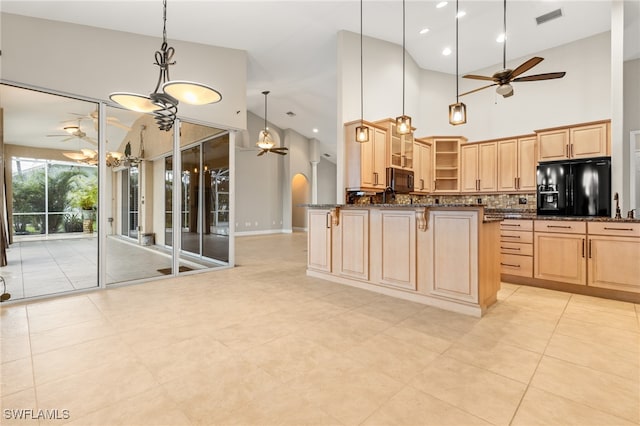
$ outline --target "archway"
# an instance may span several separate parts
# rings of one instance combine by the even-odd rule
[[[292,189],[292,229],[295,231],[307,231],[307,207],[301,207],[302,204],[308,204],[310,201],[310,186],[307,177],[299,173],[293,176],[291,187]]]

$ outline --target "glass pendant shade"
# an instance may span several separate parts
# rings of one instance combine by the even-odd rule
[[[449,105],[449,123],[453,125],[457,125],[466,123],[466,104],[460,102]]]
[[[187,81],[182,81],[176,80],[174,81],[169,81],[163,85],[163,90],[170,95],[182,102],[193,105],[202,105],[219,102],[222,98],[221,93],[206,85],[199,83]]]
[[[118,160],[122,159],[124,156],[124,154],[120,152],[109,152],[108,155]]]
[[[71,159],[75,161],[79,161],[83,160],[87,158],[83,153],[79,152],[65,152],[62,154],[66,157]]]
[[[363,143],[369,141],[369,128],[363,125],[356,127],[356,141],[360,143]]]
[[[109,95],[110,99],[127,109],[138,112],[144,113],[148,113],[162,109],[161,107],[153,103],[149,97],[137,94],[124,92],[116,92]]]
[[[97,151],[91,149],[83,148],[80,150],[85,157],[91,157],[89,158],[96,157],[97,157],[98,154]]]
[[[399,135],[409,134],[412,132],[411,117],[410,117],[406,115],[402,115],[396,118],[396,133],[401,134]]]
[[[66,132],[70,134],[74,134],[76,132],[80,130],[79,126],[71,125],[73,126],[66,126],[63,128]]]
[[[258,140],[257,146],[262,149],[271,149],[275,144],[268,130],[264,129],[260,131],[259,142]]]

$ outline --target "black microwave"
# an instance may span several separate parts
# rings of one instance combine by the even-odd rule
[[[414,191],[414,175],[413,171],[404,169],[394,168],[388,167],[390,168],[386,168],[386,183],[387,187],[391,188],[395,193],[402,194],[407,194]]]

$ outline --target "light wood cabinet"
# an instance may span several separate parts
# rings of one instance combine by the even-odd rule
[[[504,220],[500,225],[500,232],[501,274],[514,275],[533,278],[533,220]]]
[[[535,136],[531,136],[497,141],[497,191],[536,191],[536,140]]]
[[[341,209],[339,213],[339,222],[336,228],[339,229],[337,245],[334,245],[336,253],[334,257],[336,265],[335,271],[342,276],[365,280],[369,279],[369,209]]]
[[[640,224],[634,223],[589,222],[588,227],[588,286],[635,292],[640,292]]]
[[[372,213],[372,224],[375,219],[375,226],[372,226],[371,233],[372,254],[371,273],[373,281],[385,285],[415,291],[417,287],[416,278],[416,213],[412,210],[379,210]]]
[[[386,166],[391,167],[412,170],[414,169],[414,138],[413,133],[402,135],[398,134],[396,130],[396,124],[395,119],[389,118],[374,122],[383,127],[386,131],[387,141],[386,145],[387,151],[387,157]]]
[[[444,193],[460,192],[460,145],[467,140],[463,137],[444,137],[432,136],[434,137],[420,138],[431,143],[432,147],[433,165],[433,192]]]
[[[414,176],[415,180],[414,189],[414,193],[427,194],[432,192],[433,168],[432,146],[430,142],[422,139],[415,139],[414,146],[415,163],[414,164]]]
[[[606,156],[610,155],[610,126],[609,121],[600,121],[584,124],[536,131],[538,142],[538,162],[568,159],[589,158]]]
[[[310,209],[308,212],[308,233],[307,246],[308,268],[324,272],[332,272],[332,218],[330,209]]]
[[[383,190],[386,186],[386,151],[387,135],[385,129],[372,123],[365,121],[363,124],[369,128],[369,141],[362,143],[357,142],[355,138],[355,129],[362,122],[358,121],[347,123],[344,125],[347,156],[346,162],[347,166],[347,190]]]
[[[461,192],[468,192],[477,193],[484,192],[496,192],[497,188],[497,172],[496,168],[497,154],[497,142],[489,142],[487,143],[478,143],[462,145],[460,149],[461,153]]]
[[[586,229],[584,222],[562,221],[535,221],[534,246],[534,278],[580,285],[587,285],[587,278],[586,237],[585,233]]]
[[[477,286],[473,284],[478,282],[478,216],[476,212],[452,211],[432,211],[429,220],[433,235],[432,269],[433,275],[431,294],[457,300],[469,302],[478,302]]]

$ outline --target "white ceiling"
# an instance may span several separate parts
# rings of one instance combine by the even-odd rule
[[[169,41],[180,40],[246,50],[248,54],[247,109],[262,117],[264,109],[263,90],[269,90],[269,121],[283,129],[291,128],[306,136],[320,140],[324,152],[329,152],[335,159],[336,111],[336,35],[341,29],[359,33],[359,1],[317,1],[168,0],[167,33]],[[510,0],[507,4],[507,26],[508,34],[507,59],[521,57],[609,30],[611,1],[546,0],[532,1]],[[113,1],[88,0],[78,1],[22,1],[1,0],[3,12],[74,23],[153,36],[162,37],[162,4],[161,0]],[[440,53],[445,46],[455,47],[454,1],[439,10],[435,6],[439,1],[426,0],[406,2],[406,49],[421,68],[455,74],[455,55],[444,56]],[[459,7],[468,13],[460,20],[460,74],[500,64],[502,60],[502,46],[494,40],[502,30],[502,1],[463,0]],[[364,0],[364,35],[402,44],[402,5],[401,1]],[[535,17],[558,8],[562,9],[563,17],[540,26],[536,25]],[[627,0],[636,11],[625,27],[638,29],[639,1]],[[624,48],[627,59],[640,57],[640,41]],[[422,36],[418,31],[426,26],[431,30]],[[286,116],[287,111],[295,111],[296,117]]]

